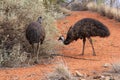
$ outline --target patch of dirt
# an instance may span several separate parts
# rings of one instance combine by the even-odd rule
[[[107,38],[93,37],[93,42],[97,56],[93,56],[92,53],[92,49],[90,44],[87,39],[85,48],[85,52],[84,56],[80,56],[80,55],[82,48],[82,40],[75,41],[70,44],[71,45],[63,46],[63,48],[61,50],[62,54],[71,56],[79,58],[83,58],[88,59],[90,60],[75,59],[67,58],[63,57],[64,61],[65,61],[69,68],[72,72],[73,73],[75,73],[75,71],[79,71],[79,72],[91,75],[95,72],[100,73],[107,70],[107,68],[104,68],[103,65],[107,63],[112,63],[119,62],[120,60],[120,33],[119,35],[120,29],[120,23],[115,21],[116,20],[109,19],[105,17],[100,16],[99,14],[87,11],[81,11],[79,12],[72,12],[71,16],[67,16],[66,18],[58,20],[57,23],[59,29],[61,33],[61,34],[66,35],[66,34],[68,30],[71,25],[74,25],[74,23],[83,18],[93,18],[98,20],[105,24],[109,29],[111,33],[111,35]],[[47,73],[51,71],[53,67],[57,64],[54,63],[52,64],[37,65],[25,68],[20,68],[4,69],[0,69],[0,80],[39,80]],[[92,59],[94,60],[91,60]]]

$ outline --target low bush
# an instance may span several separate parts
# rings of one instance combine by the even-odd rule
[[[40,0],[20,0],[16,2],[16,0],[2,0],[0,1],[4,4],[0,5],[0,7],[2,7],[3,8],[1,12],[0,19],[1,19],[0,22],[0,66],[3,67],[18,67],[22,66],[29,65],[28,63],[29,59],[29,54],[33,53],[32,52],[31,46],[28,42],[25,37],[25,30],[28,24],[33,21],[36,21],[39,16],[42,16],[44,20],[43,21],[43,26],[45,27],[46,33],[46,37],[44,43],[41,47],[40,52],[40,56],[44,54],[44,56],[48,54],[48,55],[53,53],[53,50],[55,54],[57,52],[56,47],[58,44],[56,39],[55,41],[55,37],[58,35],[58,31],[55,22],[58,15],[53,6],[50,10],[49,8],[49,10],[45,8],[42,1]],[[33,62],[32,64],[34,64]]]

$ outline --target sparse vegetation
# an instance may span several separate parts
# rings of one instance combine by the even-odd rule
[[[88,2],[93,1],[91,0],[70,0],[72,1],[68,3],[66,7],[71,10],[74,11],[80,11],[87,10],[86,4],[87,6]]]
[[[104,6],[105,10],[105,16],[111,19],[113,18],[113,15],[114,17],[112,10],[111,12],[111,7],[110,7],[106,5]]]
[[[112,11],[114,16],[113,16],[115,20],[119,21],[120,23],[120,10],[113,8]]]
[[[91,2],[87,4],[87,6],[88,10],[92,11],[96,11],[97,12],[101,14],[99,15],[105,16],[111,19],[116,19],[114,20],[120,21],[120,17],[119,12],[120,10],[116,8],[106,5],[101,2],[95,3],[96,2]]]

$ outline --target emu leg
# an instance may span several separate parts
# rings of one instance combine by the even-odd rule
[[[30,57],[28,63],[29,65],[31,63],[33,56],[34,55],[31,55],[35,53],[34,47],[34,43],[31,44],[32,49],[32,53],[30,54]]]
[[[39,47],[40,43],[38,43],[37,46],[37,61],[38,63],[39,51]]]
[[[90,39],[89,37],[88,39],[92,47],[93,52],[93,56],[96,56],[94,48],[92,41],[91,37]]]
[[[87,38],[83,38],[83,43],[82,54],[80,55],[84,55],[84,50],[86,39]]]
[[[34,57],[35,53],[35,51],[34,42],[32,45],[33,53],[33,57],[31,54],[31,58]]]

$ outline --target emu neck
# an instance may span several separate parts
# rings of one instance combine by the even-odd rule
[[[37,21],[37,22],[41,24],[41,21]]]

